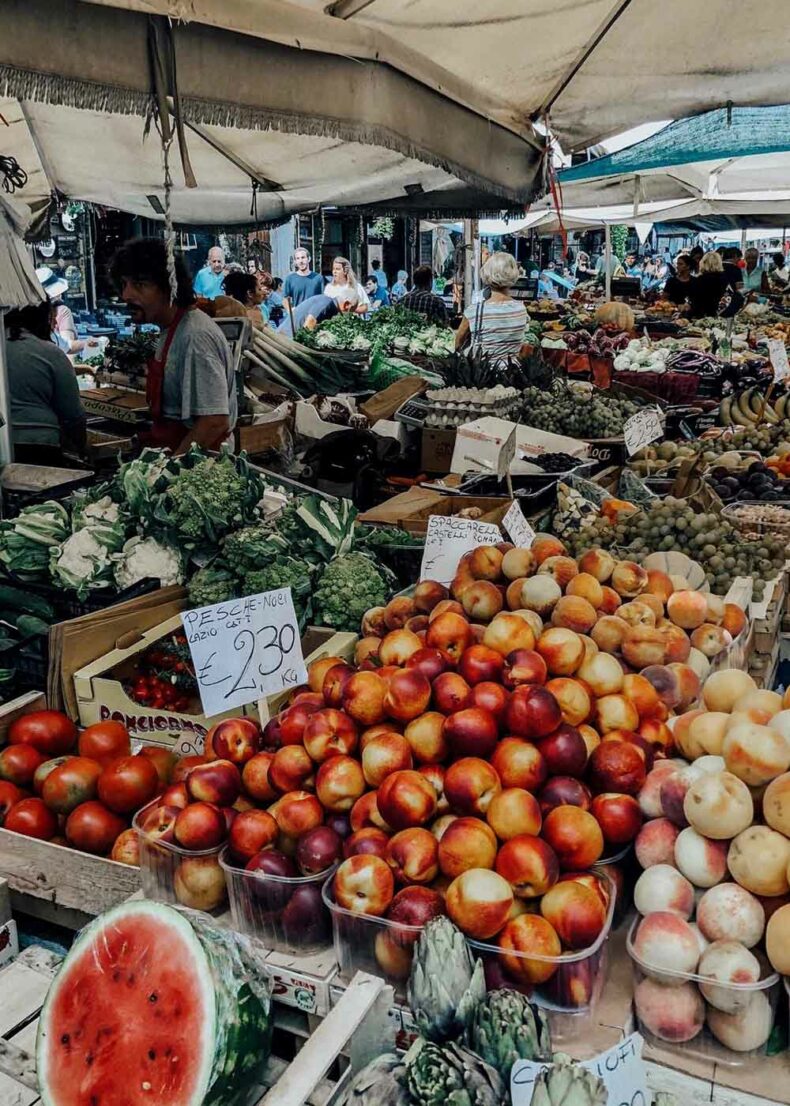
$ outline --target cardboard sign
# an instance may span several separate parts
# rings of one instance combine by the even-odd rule
[[[503,518],[502,523],[503,527],[517,547],[529,549],[537,534],[525,517],[519,503],[515,500]]]
[[[623,431],[626,449],[629,456],[633,456],[652,442],[663,437],[664,429],[658,408],[650,406],[640,409],[624,423]]]
[[[503,539],[499,527],[493,524],[451,516],[431,515],[428,520],[425,543],[419,580],[431,579],[446,585],[454,578],[459,561],[464,554],[479,545],[495,545]]]
[[[264,696],[281,692],[305,682],[307,675],[301,648],[300,633],[290,588],[283,588],[183,612],[181,617],[192,657],[204,714],[209,717],[251,703]]]
[[[790,366],[788,363],[787,351],[784,342],[780,339],[768,339],[768,345],[769,357],[774,370],[774,380],[777,382],[784,380],[790,375]]]
[[[516,428],[514,427],[511,433],[501,447],[497,461],[497,475],[500,480],[504,480],[510,470],[510,466],[515,457],[516,449]]]
[[[608,1106],[650,1106],[652,1096],[648,1089],[646,1071],[642,1057],[643,1038],[635,1032],[610,1049],[589,1060],[581,1061],[579,1065],[591,1071],[602,1079],[608,1091]],[[549,1064],[518,1059],[512,1066],[510,1087],[512,1106],[530,1106],[537,1077]]]

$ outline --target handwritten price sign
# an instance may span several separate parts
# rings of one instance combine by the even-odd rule
[[[783,341],[779,339],[768,339],[768,346],[769,356],[774,372],[774,378],[775,382],[779,382],[787,378],[790,373],[790,366],[788,362],[787,350]]]
[[[429,519],[420,575],[420,580],[430,579],[448,585],[455,575],[459,561],[464,554],[479,545],[493,545],[503,540],[498,526],[476,520],[447,516],[431,515]]]
[[[652,442],[662,437],[664,433],[664,429],[659,409],[651,406],[643,408],[630,417],[624,424],[623,431],[626,449],[629,456],[633,456]]]
[[[607,1051],[580,1063],[580,1066],[598,1075],[605,1084],[608,1094],[607,1106],[650,1106],[652,1098],[648,1090],[646,1072],[642,1056],[643,1038],[635,1032]],[[513,1106],[530,1106],[536,1081],[540,1073],[552,1065],[518,1059],[511,1068],[511,1097]]]
[[[277,693],[305,682],[307,677],[301,646],[299,628],[289,587],[183,612],[181,617],[194,665],[203,711],[208,717],[253,702],[261,697]]]
[[[516,547],[530,549],[537,534],[525,517],[519,503],[515,500],[502,519],[502,524],[505,530],[509,535]]]

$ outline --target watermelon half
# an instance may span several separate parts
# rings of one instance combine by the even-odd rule
[[[244,937],[218,927],[205,915],[143,900],[122,904],[99,916],[81,932],[52,984],[40,1016],[36,1050],[39,1087],[43,1106],[238,1106],[249,1101],[260,1082],[270,1052],[270,987],[261,963]]]

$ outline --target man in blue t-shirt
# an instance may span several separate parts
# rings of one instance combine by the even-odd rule
[[[294,271],[287,275],[283,289],[284,303],[287,312],[289,303],[293,308],[311,297],[322,294],[324,289],[324,282],[321,275],[310,269],[310,255],[306,249],[296,248],[293,258]]]
[[[226,272],[226,265],[224,251],[219,247],[212,247],[208,252],[206,266],[197,273],[193,286],[194,293],[198,296],[210,300],[214,300],[220,295],[224,294],[222,286]]]

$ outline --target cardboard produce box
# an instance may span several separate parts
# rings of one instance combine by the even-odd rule
[[[154,644],[172,634],[182,630],[181,614],[176,614],[141,634],[136,634],[133,641],[121,639],[114,648],[74,673],[74,686],[80,723],[84,726],[109,719],[123,723],[134,737],[146,738],[149,742],[170,746],[181,756],[202,752],[204,739],[209,729],[223,719],[245,714],[258,717],[258,703],[253,703],[243,708],[235,708],[210,717],[203,714],[199,697],[195,695],[188,710],[177,712],[136,703],[127,693],[123,683],[135,677],[140,656]],[[306,665],[323,656],[337,655],[346,658],[352,656],[357,637],[352,633],[339,634],[330,629],[308,627],[302,638],[302,650]],[[263,722],[280,708],[288,692],[266,700],[267,712]]]
[[[452,460],[456,437],[456,429],[431,429],[423,428],[421,435],[421,449],[420,468],[427,473],[436,473],[445,474],[449,472]]]
[[[387,526],[398,526],[414,535],[423,535],[427,532],[428,520],[431,515],[457,515],[463,510],[478,507],[483,513],[477,517],[479,521],[499,524],[513,501],[505,497],[483,497],[444,495],[435,491],[417,487],[411,489],[360,515],[359,521],[367,524]]]

